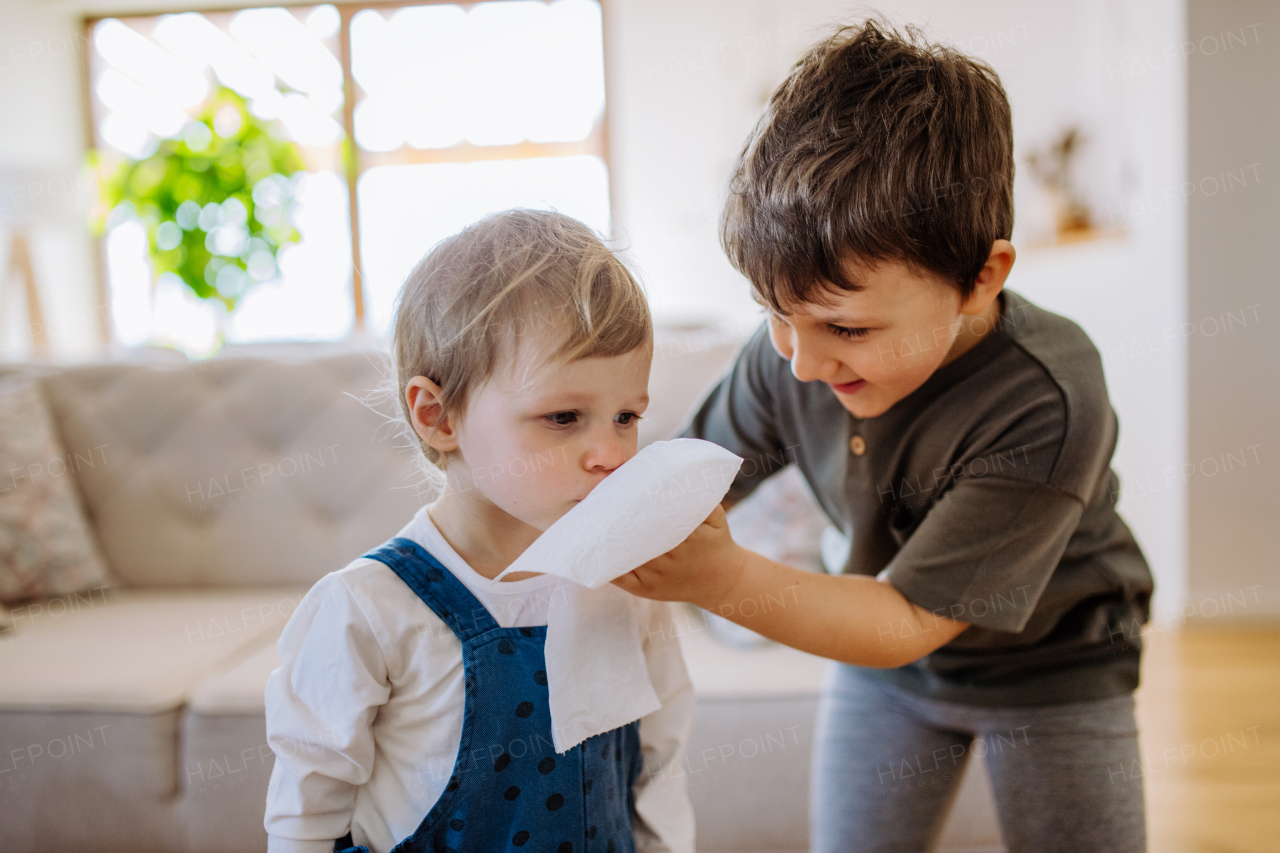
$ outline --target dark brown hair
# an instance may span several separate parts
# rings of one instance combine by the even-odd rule
[[[440,386],[442,411],[461,418],[471,394],[513,359],[521,341],[533,338],[560,342],[548,358],[561,364],[588,357],[622,355],[653,344],[653,327],[645,294],[619,258],[584,224],[560,213],[513,208],[484,218],[437,244],[417,265],[402,285],[395,312],[393,350],[396,375],[396,397],[405,425],[411,420],[404,389],[411,378],[422,374]],[[442,470],[447,466],[447,456],[413,434],[427,460]]]
[[[1013,223],[1012,112],[998,76],[991,67],[948,46],[927,43],[918,29],[896,30],[874,17],[859,26],[845,26],[805,53],[774,92],[735,164],[721,226],[721,242],[727,256],[769,306],[784,313],[795,302],[827,303],[831,290],[858,290],[857,271],[883,261],[899,261],[916,271],[936,274],[968,297],[996,239],[1010,239]]]

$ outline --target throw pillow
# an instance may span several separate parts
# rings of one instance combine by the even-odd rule
[[[67,452],[60,442],[51,414],[39,384],[34,377],[19,375],[0,379],[0,604],[106,588],[112,583],[107,567],[84,513],[74,473],[76,465],[83,461],[75,452]]]

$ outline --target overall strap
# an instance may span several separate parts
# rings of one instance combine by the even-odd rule
[[[361,556],[387,564],[454,633],[462,643],[500,627],[470,590],[418,543],[408,538],[395,537]]]

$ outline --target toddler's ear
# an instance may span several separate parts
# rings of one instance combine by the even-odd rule
[[[962,305],[961,313],[968,315],[980,315],[1001,292],[1016,258],[1016,252],[1012,243],[1003,239],[997,239],[993,244],[988,258],[975,280],[974,290]]]
[[[458,444],[455,425],[449,414],[445,413],[441,404],[442,388],[426,376],[413,376],[406,384],[405,393],[411,425],[417,434],[430,446],[444,453],[458,449]]]

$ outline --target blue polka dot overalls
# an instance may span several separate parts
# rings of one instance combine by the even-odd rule
[[[388,564],[462,641],[465,688],[462,735],[458,755],[445,790],[413,834],[396,845],[393,853],[497,853],[501,851],[536,851],[540,853],[635,853],[631,822],[634,800],[632,788],[641,768],[638,721],[589,739],[560,756],[553,747],[544,656],[546,626],[502,629],[469,590],[417,542],[398,536],[362,556]],[[354,846],[350,833],[335,842],[335,853],[370,853],[365,846]]]

